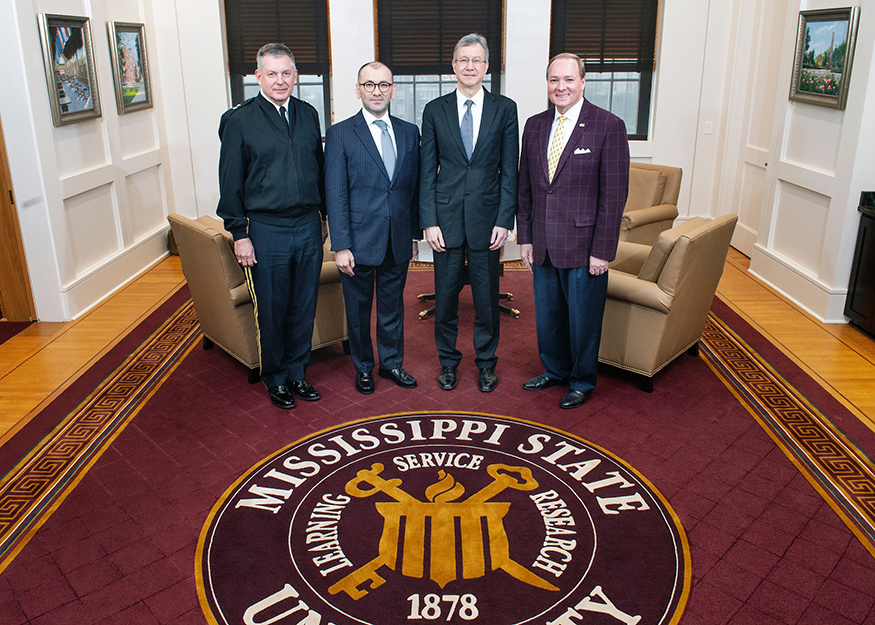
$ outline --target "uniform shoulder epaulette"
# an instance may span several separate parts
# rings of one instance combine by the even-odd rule
[[[255,101],[256,96],[250,98],[245,100],[227,111],[226,110],[226,114],[237,110],[250,104]]]

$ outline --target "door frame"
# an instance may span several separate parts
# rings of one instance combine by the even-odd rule
[[[36,313],[15,201],[11,175],[2,126],[0,119],[0,309],[4,318],[10,321],[36,321]]]

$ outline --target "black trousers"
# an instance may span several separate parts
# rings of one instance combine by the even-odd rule
[[[249,222],[249,236],[255,250],[256,264],[246,270],[254,304],[261,362],[261,378],[268,388],[304,378],[306,367],[309,362],[320,274],[323,257],[319,213],[313,212],[312,217],[292,226],[280,226],[253,221]]]
[[[473,339],[475,354],[475,363],[478,368],[495,368],[497,361],[496,351],[499,339],[500,320],[499,315],[499,300],[500,250],[472,250],[464,243],[461,247],[447,248],[445,252],[434,252],[435,300],[435,339],[441,366],[457,366],[462,358],[462,354],[456,347],[458,332],[458,314],[459,294],[464,284],[466,259],[475,312]]]
[[[375,365],[373,346],[371,336],[371,314],[373,307],[375,289],[377,318],[376,327],[377,351],[381,368],[390,370],[402,367],[404,354],[404,307],[403,294],[407,278],[408,262],[397,264],[392,256],[391,239],[382,264],[375,266],[355,264],[353,277],[340,273],[346,309],[350,351],[355,370],[362,373],[370,373]]]

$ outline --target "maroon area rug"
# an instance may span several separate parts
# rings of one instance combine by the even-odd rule
[[[874,623],[875,559],[702,358],[684,356],[658,374],[653,394],[643,393],[625,373],[604,369],[593,397],[580,410],[560,411],[561,386],[532,394],[521,389],[522,382],[542,371],[536,349],[530,275],[511,271],[502,280],[503,289],[513,291],[521,319],[502,318],[498,389],[489,395],[478,392],[471,345],[472,310],[469,291],[462,295],[459,345],[464,354],[458,389],[444,393],[434,383],[438,368],[431,320],[417,321],[416,292],[433,290],[429,272],[411,272],[407,292],[405,367],[421,382],[415,390],[403,390],[378,377],[376,393],[363,397],[353,389],[353,367],[338,345],[315,351],[307,377],[323,393],[323,400],[284,412],[271,406],[262,385],[248,385],[243,367],[219,350],[193,349],[136,414],[0,574],[0,622],[15,625],[27,623],[218,623],[210,607],[202,604],[197,576],[198,548],[215,508],[247,476],[301,439],[356,420],[409,412],[502,415],[594,445],[646,480],[676,514],[689,540],[691,590],[679,620],[680,624]],[[450,581],[443,590],[418,592],[420,604],[411,599],[384,609],[429,621],[439,608],[447,615]],[[617,614],[635,617],[616,604],[617,612],[585,610],[582,597],[568,604],[560,623],[617,623]],[[751,345],[762,339],[726,310],[720,312]],[[476,492],[482,485],[460,471],[456,479]],[[421,499],[425,491],[403,480],[401,487]],[[363,532],[362,548],[375,548],[374,532]],[[72,409],[91,391],[86,389],[76,398],[60,397]],[[264,599],[286,588],[284,579],[276,579],[280,587],[264,588]],[[308,614],[299,610],[281,622],[298,623]],[[846,413],[827,407],[829,418],[841,423]],[[341,495],[349,476],[332,486],[332,494]],[[241,566],[241,583],[259,573]],[[285,611],[300,607],[288,590]],[[255,611],[259,622],[280,614]],[[529,569],[530,562],[510,551],[513,559]],[[589,601],[608,605],[597,592]],[[159,325],[152,323],[135,347]],[[92,377],[91,388],[109,373]],[[605,598],[612,599],[613,590],[602,587]],[[818,402],[816,385],[807,394]],[[802,389],[807,383],[802,377],[793,384]],[[289,550],[288,539],[276,549]],[[467,621],[457,613],[452,622]]]
[[[8,340],[28,327],[33,322],[22,322],[0,321],[0,345],[1,345]]]

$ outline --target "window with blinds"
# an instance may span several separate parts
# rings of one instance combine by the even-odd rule
[[[502,50],[503,0],[488,0],[477,2],[458,0],[434,0],[426,2],[414,0],[377,0],[377,37],[378,59],[394,71],[396,86],[396,97],[391,106],[393,115],[420,125],[422,112],[427,101],[456,89],[456,79],[451,67],[454,47],[461,37],[473,32],[483,35],[489,44],[490,66],[483,84],[490,91],[498,92],[500,88]]]
[[[328,6],[326,0],[224,0],[229,70],[233,105],[259,93],[259,88],[254,75],[258,50],[266,43],[279,42],[288,46],[295,56],[295,63],[299,76],[294,95],[314,106],[319,114],[323,136],[325,129],[325,120],[330,119]]]
[[[658,0],[552,0],[550,56],[563,52],[572,52],[585,60],[587,70],[585,96],[591,102],[614,113],[623,119],[630,139],[646,140],[648,136],[652,83],[655,60],[655,53]]]

